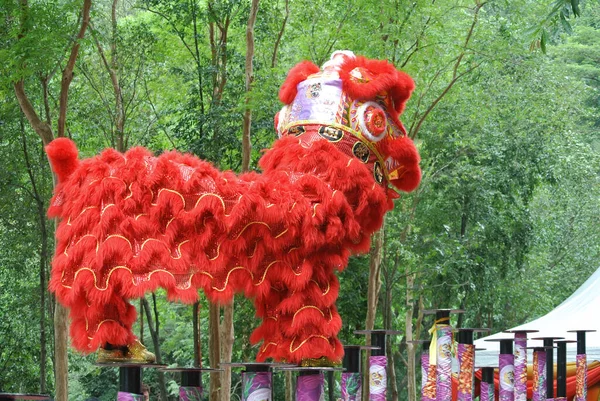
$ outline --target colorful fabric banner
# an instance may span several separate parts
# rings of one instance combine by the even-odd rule
[[[429,352],[424,351],[421,355],[421,371],[422,375],[421,392],[421,401],[431,401],[435,400],[435,375],[432,376],[433,380],[434,381],[430,382],[430,372],[436,370],[430,366]],[[433,386],[433,394],[431,398],[430,396],[432,392],[431,390]],[[434,386],[428,385],[428,383],[433,383]]]
[[[527,342],[527,333],[517,332],[515,334],[514,349],[514,401],[527,401],[527,348],[526,350]]]
[[[387,356],[370,356],[369,361],[370,380],[369,385],[369,401],[386,401],[387,377]]]
[[[341,378],[341,401],[360,401],[361,397],[362,384],[361,373],[359,372],[354,372],[350,373],[344,372]]]
[[[474,368],[475,346],[472,344],[463,344],[459,343],[457,347],[457,356],[459,368],[458,379],[457,397],[459,401],[472,401],[473,397]]]
[[[495,401],[495,399],[494,384],[481,381],[480,386],[480,401]]]
[[[297,380],[296,393],[296,401],[325,401],[324,382],[324,375],[321,373],[317,374],[307,375],[298,376]]]
[[[242,372],[242,401],[272,401],[272,372]]]
[[[139,394],[123,392],[118,392],[117,399],[117,401],[144,401],[143,399],[143,395]]]
[[[499,401],[514,401],[514,354],[499,354]]]
[[[181,386],[179,390],[179,394],[180,401],[201,401],[202,393],[203,392],[202,387],[191,387]]]
[[[426,383],[423,392],[423,396],[422,401],[436,401],[436,380],[437,382],[436,375],[436,367],[430,364],[428,369]]]
[[[586,401],[587,397],[587,359],[586,354],[578,354],[576,357],[576,388],[575,401]]]
[[[436,371],[437,375],[436,388],[436,401],[452,401],[451,381],[452,355],[451,349],[452,345],[452,334],[451,327],[447,325],[438,325],[436,330],[437,340],[437,355],[436,357],[437,361]]]
[[[536,350],[533,354],[533,394],[532,401],[546,401],[546,355],[545,350],[541,351]]]

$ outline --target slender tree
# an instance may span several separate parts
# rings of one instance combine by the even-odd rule
[[[59,98],[59,113],[57,125],[57,137],[65,136],[65,131],[68,103],[68,94],[70,85],[73,79],[73,72],[79,52],[80,42],[84,37],[89,24],[92,0],[84,0],[81,10],[80,25],[77,33],[73,41],[68,59],[62,71],[62,77]],[[55,400],[60,401],[68,401],[68,369],[67,346],[68,341],[67,324],[67,310],[57,302],[54,317],[55,355],[55,373],[56,393]],[[49,144],[54,138],[54,134],[50,124],[42,120],[25,92],[25,82],[22,78],[14,83],[14,90],[21,109],[32,127],[41,139],[44,145]],[[21,10],[21,31],[19,35],[19,40],[29,35],[29,5],[27,0],[20,0]],[[24,59],[21,63],[26,64],[28,60]]]

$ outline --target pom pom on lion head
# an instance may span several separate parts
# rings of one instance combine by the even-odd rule
[[[290,70],[279,94],[280,99],[285,105],[277,115],[275,121],[278,135],[302,135],[317,128],[321,136],[339,144],[340,149],[344,148],[366,164],[372,163],[374,171],[381,170],[382,180],[405,192],[413,191],[421,180],[420,159],[416,148],[399,119],[414,88],[414,83],[410,76],[398,70],[390,62],[357,56],[349,51],[336,51],[322,69],[308,61],[301,62]],[[345,136],[355,137],[350,141],[361,141],[361,146],[345,145]],[[373,158],[364,155],[373,153]],[[361,149],[357,155],[356,148]]]

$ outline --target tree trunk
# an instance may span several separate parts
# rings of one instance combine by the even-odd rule
[[[285,373],[285,381],[286,385],[285,392],[285,401],[293,401],[294,399],[294,385],[292,372],[288,371],[286,372]]]
[[[387,374],[389,378],[388,382],[390,389],[391,397],[392,401],[398,401],[398,389],[395,368],[395,364],[394,353],[391,346],[391,340],[390,336],[387,336],[386,341],[386,348],[388,361]],[[384,315],[384,329],[388,330],[392,329],[393,316],[392,315],[393,286],[395,280],[392,273],[389,278],[386,276]],[[395,270],[396,266],[394,265],[393,269]]]
[[[220,325],[220,332],[221,362],[231,362],[234,339],[234,321],[233,317],[234,313],[234,305],[233,300],[230,304],[223,306],[223,321]],[[231,367],[225,367],[221,381],[221,396],[220,400],[225,401],[229,401],[231,397]]]
[[[66,117],[68,106],[68,94],[70,85],[74,76],[73,73],[80,45],[80,41],[84,38],[90,19],[90,12],[92,0],[84,0],[82,11],[81,25],[79,31],[71,48],[70,56],[64,69],[62,72],[61,87],[59,98],[59,114],[57,128],[57,137],[65,137]]]
[[[414,344],[410,341],[413,341],[413,321],[414,299],[414,273],[409,272],[410,268],[407,263],[406,272],[406,305],[405,328],[405,332],[407,355],[407,381],[408,401],[416,401],[416,371],[415,360],[416,356]]]
[[[68,401],[68,355],[67,351],[68,341],[68,331],[67,327],[68,317],[68,310],[59,303],[57,301],[55,309],[54,329],[55,347],[54,353],[55,357],[54,373],[55,375],[55,401]]]
[[[373,236],[373,246],[370,252],[370,267],[368,287],[367,310],[365,326],[365,330],[373,330],[375,321],[378,297],[381,286],[380,272],[383,253],[384,237],[384,225],[382,225],[380,231]],[[368,401],[369,395],[369,379],[368,364],[364,364],[363,375],[363,401]],[[371,345],[370,337],[367,337],[367,345]]]
[[[275,67],[277,63],[277,59],[280,42],[281,42],[289,16],[289,0],[285,0],[285,15],[274,46],[271,63],[271,68]]]
[[[220,306],[213,303],[209,303],[209,362],[211,368],[217,368],[220,363],[220,337],[219,333],[220,319]],[[217,373],[211,373],[210,380],[210,392],[209,401],[220,401],[221,389],[221,374]]]
[[[39,360],[40,378],[40,392],[45,394],[46,390],[47,337],[46,328],[46,293],[47,289],[46,278],[46,270],[48,262],[48,231],[47,233],[45,206],[41,195],[38,190],[28,152],[23,114],[20,114],[20,125],[23,153],[29,179],[30,179],[32,190],[31,192],[37,205],[38,218],[40,233],[39,268],[40,289],[39,287],[40,301],[39,309],[40,311],[40,356]]]
[[[154,319],[153,319],[149,304],[146,298],[142,296],[141,300],[146,317],[148,327],[152,338],[157,364],[162,364],[162,357],[160,348],[159,335],[160,324],[156,307],[155,295],[152,293],[154,302]],[[158,377],[160,392],[160,401],[167,401],[167,394],[164,373],[159,371],[158,373]],[[155,320],[156,326],[154,323]]]
[[[54,351],[55,401],[68,401],[68,358],[67,354],[68,334],[67,328],[68,312],[62,305],[56,303],[54,318],[54,335],[55,347]],[[65,130],[69,88],[73,77],[73,72],[79,49],[79,41],[84,38],[89,23],[92,0],[84,0],[81,11],[81,24],[71,48],[70,55],[65,68],[62,72],[61,86],[59,98],[59,112],[57,136],[64,136]],[[55,138],[50,124],[41,120],[26,93],[23,78],[13,84],[16,97],[23,112],[32,127],[41,139],[43,144],[47,145]],[[20,0],[21,24],[19,39],[23,38],[27,33],[27,17],[29,8],[27,0]],[[47,118],[50,114],[46,110]]]
[[[259,0],[252,0],[251,7],[246,30],[246,45],[247,47],[245,63],[245,79],[246,99],[245,101],[246,107],[243,118],[242,149],[242,171],[248,171],[250,163],[251,153],[251,144],[250,137],[252,113],[249,103],[252,84],[254,78],[253,73],[254,41],[254,28],[259,5]]]

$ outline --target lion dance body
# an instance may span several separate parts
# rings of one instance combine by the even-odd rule
[[[257,315],[263,321],[250,337],[253,343],[262,342],[256,358],[297,363],[321,358],[337,364],[344,352],[337,335],[342,323],[335,304],[340,286],[335,272],[346,268],[350,254],[369,251],[371,234],[381,227],[384,214],[392,208],[396,194],[388,185],[404,191],[413,190],[420,182],[419,156],[398,118],[414,87],[412,79],[387,62],[356,57],[349,52],[336,52],[322,70],[310,62],[302,62],[291,70],[279,94],[285,105],[275,120],[279,138],[260,160],[261,174],[251,172],[237,176],[231,172],[221,172],[208,163],[190,155],[170,151],[156,157],[143,148],[134,148],[123,154],[109,148],[97,157],[79,161],[74,143],[65,138],[55,139],[46,149],[59,182],[48,214],[60,218],[50,286],[60,302],[70,309],[72,346],[87,354],[107,345],[127,347],[137,342],[131,329],[137,315],[129,300],[164,287],[169,299],[190,303],[196,302],[201,288],[212,302],[227,303],[237,291],[254,300]]]

